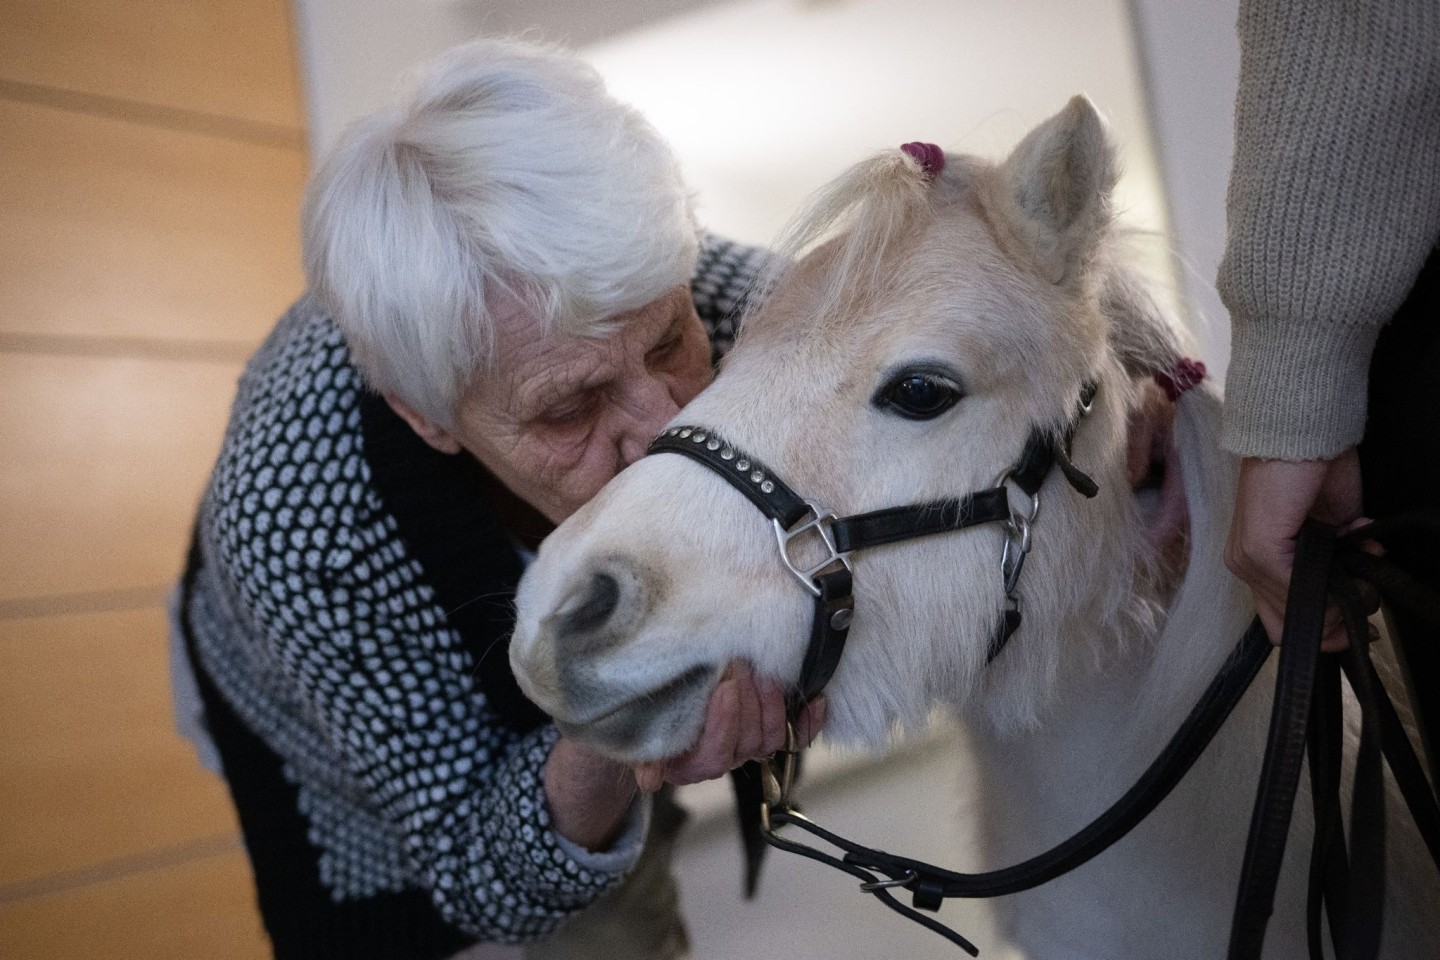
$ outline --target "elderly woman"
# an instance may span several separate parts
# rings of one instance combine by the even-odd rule
[[[303,215],[309,293],[284,316],[246,369],[199,517],[176,622],[203,703],[204,723],[238,808],[266,926],[278,958],[442,958],[476,943],[536,940],[619,884],[639,859],[659,783],[714,777],[783,740],[781,692],[738,665],[715,692],[703,738],[688,755],[634,772],[567,742],[517,691],[505,656],[514,590],[530,552],[550,528],[592,498],[710,378],[713,359],[731,342],[735,312],[760,258],[753,252],[699,237],[673,155],[638,114],[607,97],[594,71],[553,50],[490,41],[459,49],[427,68],[407,100],[354,126],[315,174]],[[663,863],[628,900],[621,890],[590,931],[577,925],[546,956],[671,957],[686,951]],[[657,805],[656,831],[679,816]]]

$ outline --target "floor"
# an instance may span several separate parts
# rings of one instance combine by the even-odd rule
[[[121,5],[102,0],[8,0],[0,45],[0,823],[0,957],[258,960],[268,953],[227,793],[171,729],[164,600],[179,567],[192,511],[218,446],[241,362],[301,287],[295,220],[308,162],[286,0],[234,0],[220,5],[171,0]],[[840,875],[774,857],[760,902],[741,904],[734,838],[723,806],[702,794],[679,868],[700,958],[726,958],[759,941],[790,957],[952,956],[939,940],[875,912]],[[906,850],[902,824],[932,819],[915,804],[949,806],[956,778],[944,754],[920,749],[881,766],[839,767],[814,803],[839,824],[878,824],[877,809],[896,814],[870,837]],[[897,808],[886,771],[919,784]],[[954,845],[946,832],[916,843]]]

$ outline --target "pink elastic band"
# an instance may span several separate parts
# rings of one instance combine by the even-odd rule
[[[1207,371],[1204,363],[1187,357],[1182,357],[1175,362],[1168,371],[1158,371],[1154,373],[1155,382],[1164,390],[1170,401],[1174,402],[1184,393],[1200,383],[1205,379]]]
[[[945,156],[940,147],[932,143],[918,142],[905,143],[900,147],[901,151],[913,158],[930,177],[938,176],[943,170],[945,163]]]

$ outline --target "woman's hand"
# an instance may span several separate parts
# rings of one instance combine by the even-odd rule
[[[604,757],[573,740],[562,737],[554,746],[543,772],[544,789],[554,828],[561,835],[585,849],[598,852],[608,849],[620,830],[635,793],[635,781],[627,765]]]
[[[1225,558],[1228,568],[1251,587],[1261,621],[1274,644],[1280,641],[1295,549],[1295,538],[1307,516],[1346,530],[1362,525],[1361,477],[1357,452],[1352,446],[1332,460],[1287,461],[1245,457],[1242,463]],[[1348,644],[1339,615],[1333,604],[1327,611],[1322,649],[1331,652],[1344,649]]]
[[[686,753],[666,761],[643,763],[634,768],[635,780],[641,790],[652,793],[660,789],[663,783],[688,784],[716,778],[749,760],[766,757],[785,746],[786,721],[783,689],[774,681],[756,676],[751,665],[741,660],[731,663],[710,697],[703,729],[698,742]],[[823,727],[826,719],[826,703],[822,694],[802,712],[797,730],[801,746],[808,746]]]
[[[606,758],[571,739],[561,738],[554,747],[544,770],[545,791],[555,829],[569,840],[591,851],[604,851],[615,839],[638,787],[649,794],[658,791],[664,783],[687,784],[716,778],[745,762],[770,755],[786,744],[786,721],[783,689],[773,680],[758,678],[747,662],[733,661],[710,696],[701,737],[689,751],[667,761],[649,762],[631,766]],[[797,731],[801,746],[809,746],[826,721],[826,702],[822,694],[803,711]]]

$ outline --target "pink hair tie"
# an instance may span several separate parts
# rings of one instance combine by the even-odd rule
[[[1184,393],[1200,383],[1205,379],[1207,371],[1204,363],[1182,356],[1167,370],[1154,372],[1154,380],[1165,392],[1170,401],[1174,402]]]
[[[932,177],[938,176],[944,170],[945,156],[940,147],[932,143],[918,142],[911,142],[901,145],[900,150],[915,160],[926,174]]]

